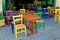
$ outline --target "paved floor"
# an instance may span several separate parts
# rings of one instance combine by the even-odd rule
[[[45,30],[40,29],[38,30],[38,34],[37,34],[30,36],[26,36],[25,38],[25,36],[21,34],[21,36],[19,33],[18,38],[17,40],[60,40],[60,24],[59,24],[56,22],[54,22],[54,19],[44,19],[45,23]],[[16,40],[14,35],[11,30],[11,27],[5,26],[6,27],[1,27],[0,30],[0,40]],[[31,32],[27,29],[28,30],[27,33]],[[23,38],[23,36],[24,36],[24,37]]]

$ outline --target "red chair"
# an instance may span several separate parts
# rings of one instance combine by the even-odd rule
[[[31,8],[32,4],[28,4],[27,7],[28,5],[28,11],[31,11]]]
[[[14,11],[8,10],[10,11],[6,11],[6,21],[8,26],[9,26],[11,22],[10,21],[10,14]]]

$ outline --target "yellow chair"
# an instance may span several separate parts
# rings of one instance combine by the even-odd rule
[[[58,15],[58,23],[60,23],[60,15]]]
[[[25,13],[25,9],[20,9],[20,14],[21,12]]]
[[[17,16],[13,16],[13,20],[14,26],[15,37],[17,38],[17,34],[22,33],[23,33],[24,31],[25,35],[27,35],[26,32],[26,27],[23,23],[23,20],[22,15],[15,15]],[[18,30],[19,30],[19,31],[18,32]]]
[[[60,14],[60,9],[55,9],[55,23],[59,17],[58,17]]]

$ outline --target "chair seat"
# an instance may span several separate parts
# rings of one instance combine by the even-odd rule
[[[45,22],[42,20],[36,20],[36,22]]]
[[[23,24],[19,24],[15,25],[15,28],[20,29],[20,28],[24,28],[27,27]]]

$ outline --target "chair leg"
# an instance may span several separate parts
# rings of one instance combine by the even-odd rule
[[[35,25],[35,30],[37,33],[38,28],[37,24],[38,25],[36,22],[37,25]]]
[[[43,31],[45,29],[44,24],[43,22]]]
[[[56,21],[56,15],[55,17],[55,23]]]
[[[46,29],[44,27],[44,23],[40,23],[43,30]]]
[[[10,25],[10,21],[8,19],[7,21],[8,27]]]
[[[15,36],[17,39],[17,30],[15,28]]]
[[[60,23],[60,20],[58,18],[58,23]]]
[[[26,32],[26,26],[25,29],[25,37],[27,35]]]

